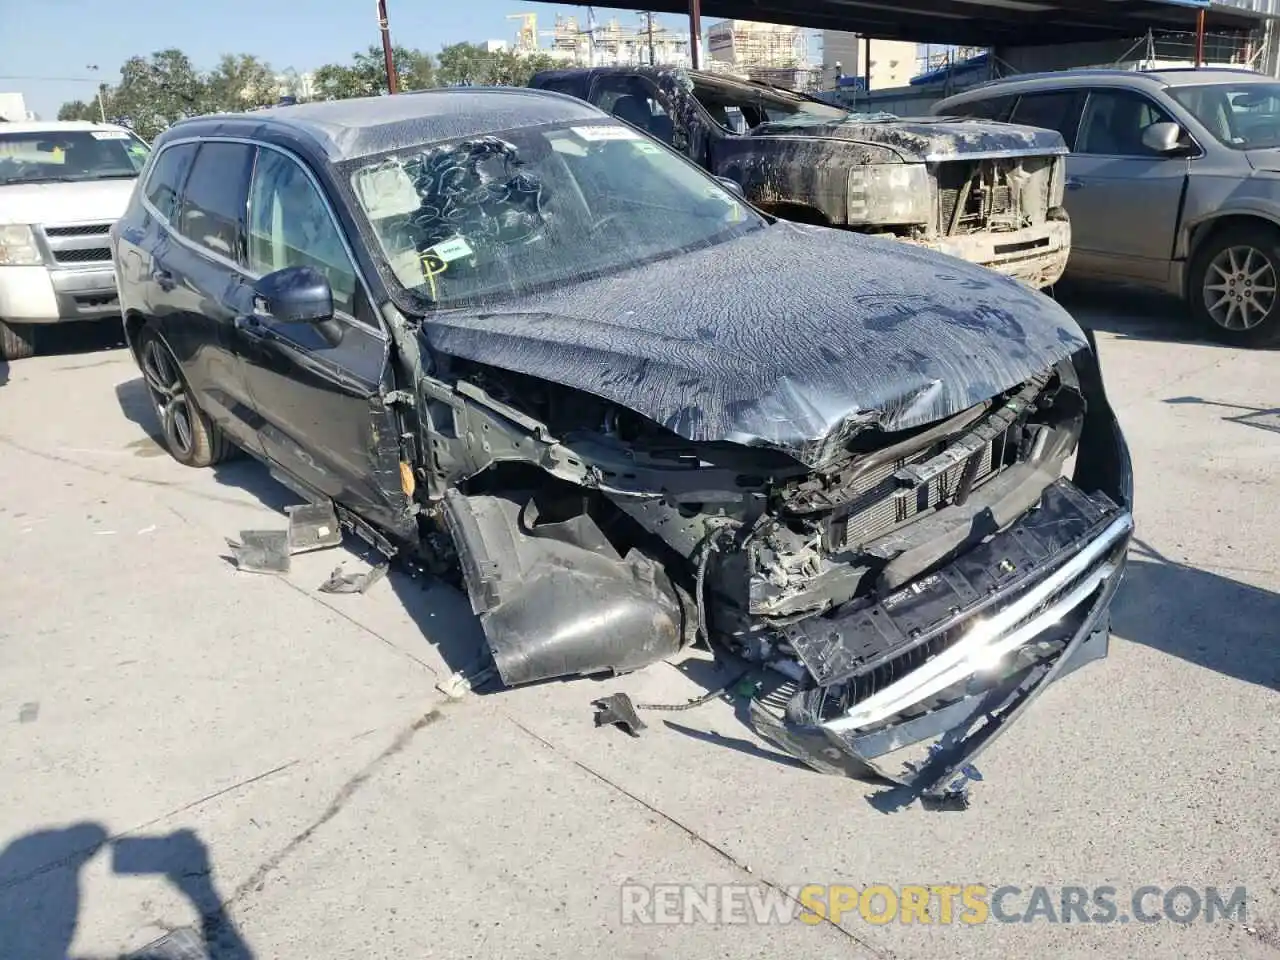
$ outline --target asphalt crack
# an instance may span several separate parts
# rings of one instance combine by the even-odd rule
[[[805,906],[784,887],[753,872],[750,867],[717,843],[675,817],[629,790],[606,775],[569,755],[552,742],[532,730],[510,714],[503,712],[503,716],[518,729],[562,759],[570,763],[594,779],[624,796],[677,829],[696,843],[706,848],[735,868],[799,906]],[[893,960],[894,955],[883,948],[869,942],[824,915],[821,921],[848,939],[881,960]]]

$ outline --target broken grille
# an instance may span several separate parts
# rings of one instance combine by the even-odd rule
[[[946,236],[996,230],[1009,230],[1044,222],[1049,206],[1053,157],[1031,157],[974,161],[957,160],[939,163],[936,168],[938,199],[939,231]]]
[[[832,515],[828,525],[828,542],[831,549],[839,549],[868,542],[950,501],[958,489],[967,461],[961,462],[911,490],[903,490],[893,476],[903,468],[925,463],[947,448],[944,442],[929,446],[908,457],[882,464],[859,478],[856,491],[846,506]],[[974,479],[974,487],[978,486],[996,474],[1005,461],[1012,427],[982,447]]]

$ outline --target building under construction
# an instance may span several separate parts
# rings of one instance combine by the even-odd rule
[[[741,20],[727,20],[712,24],[707,32],[707,51],[711,59],[720,63],[741,68],[753,67],[788,68],[800,66],[807,61],[807,39],[798,27]]]
[[[674,64],[687,65],[690,61],[690,37],[682,31],[670,31],[651,15],[641,14],[637,27],[623,27],[616,16],[603,23],[597,23],[592,15],[585,24],[571,16],[556,16],[553,30],[538,30],[537,14],[526,13],[509,16],[522,22],[513,49],[517,53],[544,53],[573,65],[594,66],[656,64]],[[543,39],[550,39],[550,48],[542,46]]]

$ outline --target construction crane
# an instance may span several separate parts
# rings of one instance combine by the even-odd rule
[[[517,48],[521,50],[536,50],[539,45],[536,13],[523,13],[507,15],[506,20],[521,20],[521,26],[517,34]]]

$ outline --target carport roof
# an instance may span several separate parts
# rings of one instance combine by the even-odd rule
[[[894,39],[928,43],[988,46],[1028,46],[1138,37],[1150,30],[1194,31],[1199,11],[1205,10],[1207,31],[1248,30],[1259,25],[1258,15],[1242,8],[1208,0],[800,0],[701,0],[702,19],[742,19],[861,33],[879,39]],[[646,0],[642,6],[659,13],[680,14],[689,12],[689,0]],[[637,9],[636,0],[604,0],[594,6],[622,9]]]

